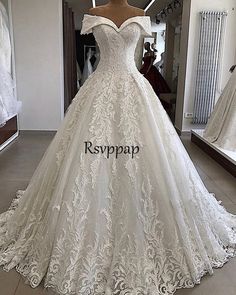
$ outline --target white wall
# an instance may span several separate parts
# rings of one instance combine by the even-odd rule
[[[189,36],[187,37],[183,35],[182,42],[189,42],[182,45],[182,50],[185,51],[184,46],[187,47],[187,62],[184,74],[184,69],[182,65],[182,74],[180,75],[180,79],[185,76],[185,83],[180,82],[178,90],[177,105],[177,110],[176,127],[183,131],[188,131],[196,127],[196,126],[191,123],[191,119],[184,118],[184,113],[188,112],[192,114],[194,105],[194,98],[196,70],[198,48],[199,36],[199,12],[205,10],[224,11],[228,12],[226,27],[226,31],[223,48],[222,65],[220,72],[220,80],[216,99],[217,99],[227,82],[230,75],[229,70],[230,66],[234,64],[235,60],[236,36],[235,30],[236,26],[236,0],[196,0],[184,0],[184,9],[189,12],[190,19],[185,18],[186,14],[183,19],[182,33]],[[182,52],[182,62],[184,63],[183,59],[185,54]]]
[[[19,116],[20,130],[57,130],[63,116],[63,103],[64,99],[63,88],[63,51],[62,6],[61,0],[12,0],[12,13],[14,37],[15,49],[16,77],[18,100],[22,101],[22,110]]]
[[[182,131],[183,121],[184,102],[185,98],[186,78],[187,70],[188,62],[187,64],[189,38],[190,22],[191,0],[184,0],[184,2],[182,14],[182,29],[181,33],[180,50],[180,65],[178,79],[177,100],[176,106],[175,127],[181,131]]]

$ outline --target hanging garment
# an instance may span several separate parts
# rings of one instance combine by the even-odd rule
[[[87,79],[93,72],[93,68],[90,60],[92,58],[93,54],[93,52],[91,48],[89,48],[87,55],[87,59],[86,59],[83,71],[81,84],[83,85],[84,83]]]
[[[213,143],[221,148],[231,151],[236,152],[236,70],[234,70],[228,82],[216,104],[209,120],[206,127],[203,135],[209,142]]]
[[[4,125],[10,118],[17,114],[17,110],[18,110],[17,106],[17,102],[15,98],[14,92],[13,81],[11,76],[4,68],[0,63],[0,127]]]
[[[95,71],[99,63],[100,59],[100,53],[98,52],[97,51],[95,55],[96,59],[96,60],[93,66],[93,71]]]
[[[169,118],[150,84],[137,69],[134,58],[135,49],[140,35],[151,36],[151,22],[149,16],[137,16],[129,18],[119,27],[108,18],[86,14],[83,21],[82,34],[93,32],[100,48],[101,58],[96,71],[91,74],[73,100],[59,129],[42,159],[25,191],[18,191],[17,196],[8,211],[0,215],[0,263],[6,271],[14,268],[26,278],[32,287],[37,287],[43,279],[44,287],[50,287],[59,294],[101,295],[130,294],[154,295],[173,294],[176,289],[192,287],[199,282],[204,274],[213,272],[213,267],[220,267],[231,257],[235,255],[236,233],[236,216],[228,213],[205,187]]]
[[[162,75],[163,75],[164,61],[164,53],[165,52],[161,53],[161,59],[159,61],[154,64],[154,65],[160,73]]]
[[[17,101],[14,92],[14,85],[11,73],[11,46],[9,30],[9,25],[7,13],[5,8],[0,1],[0,126],[3,126],[6,122],[8,120],[15,115],[16,115],[19,110],[20,105]]]
[[[11,73],[11,44],[9,30],[9,22],[7,12],[4,6],[0,0],[0,63],[8,73]]]
[[[82,75],[80,67],[78,63],[79,62],[76,62],[77,74],[77,87],[78,91],[80,88],[80,82],[82,78]]]

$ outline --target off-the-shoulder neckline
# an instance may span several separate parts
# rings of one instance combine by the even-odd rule
[[[98,15],[84,14],[84,17],[94,17],[103,19],[111,23],[116,29],[118,31],[122,30],[123,27],[128,23],[133,20],[139,19],[139,18],[143,19],[143,18],[145,19],[149,19],[150,21],[150,16],[145,16],[147,15],[141,16],[134,16],[127,19],[119,26],[116,25],[116,23],[114,23],[114,21],[107,17]]]

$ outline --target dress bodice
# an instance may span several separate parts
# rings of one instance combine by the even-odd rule
[[[132,71],[137,70],[134,57],[137,44],[141,35],[147,36],[151,36],[151,22],[149,16],[138,16],[132,17],[128,19],[119,27],[111,20],[105,17],[86,14],[85,13],[82,25],[81,34],[86,34],[93,33],[100,49],[100,61],[96,71],[108,71],[106,70],[124,71],[128,72]]]

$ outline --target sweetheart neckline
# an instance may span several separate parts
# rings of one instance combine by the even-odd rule
[[[84,16],[93,17],[98,17],[104,19],[112,24],[112,25],[117,31],[121,31],[127,24],[130,21],[137,18],[146,18],[150,19],[150,16],[145,16],[147,15],[141,16],[134,16],[127,19],[119,26],[117,26],[115,22],[109,18],[104,16],[94,15],[88,14],[84,14]]]

